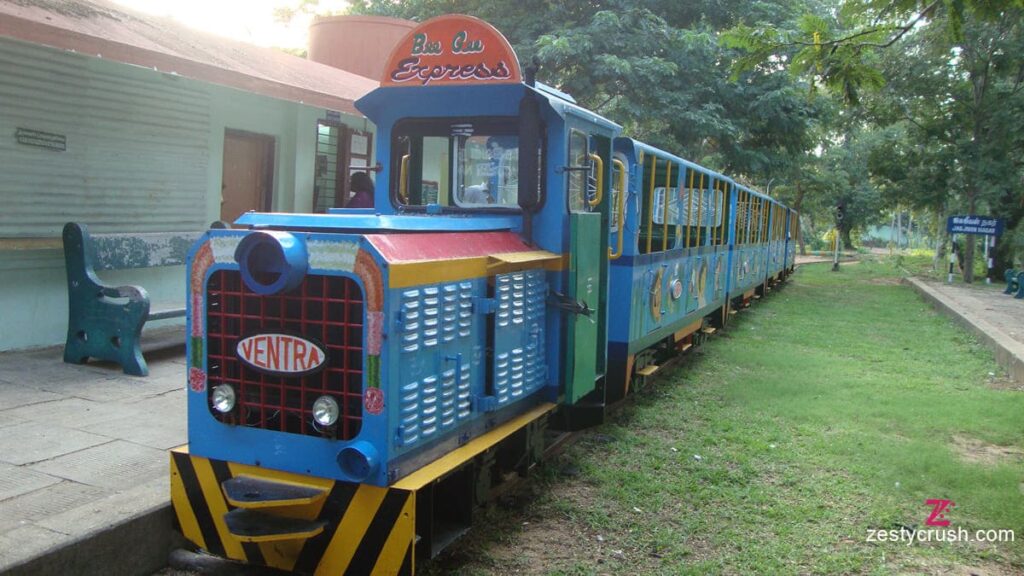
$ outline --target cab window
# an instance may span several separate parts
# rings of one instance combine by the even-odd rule
[[[398,205],[413,207],[436,205],[458,209],[518,209],[518,160],[519,148],[515,120],[478,119],[474,120],[406,120],[395,125],[392,141],[392,197]]]
[[[590,174],[590,166],[588,140],[586,133],[574,129],[570,131],[568,157],[569,162],[568,177],[568,209],[572,212],[580,212],[587,211],[588,189],[588,178]]]

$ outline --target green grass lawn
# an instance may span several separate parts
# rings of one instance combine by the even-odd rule
[[[480,516],[471,535],[446,556],[421,568],[428,573],[532,574],[1024,574],[1024,392],[1004,384],[990,352],[896,281],[899,270],[887,262],[868,260],[832,273],[828,264],[805,265],[787,286],[735,317],[728,330],[617,410],[606,425],[586,433],[559,458],[544,465],[519,492],[516,502],[500,505]],[[868,529],[925,528],[932,498],[953,500],[950,529],[1014,529],[1015,543],[867,543]]]

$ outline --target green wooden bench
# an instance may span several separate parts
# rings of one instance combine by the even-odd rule
[[[185,264],[188,251],[203,231],[183,232],[90,235],[85,224],[71,222],[64,225],[63,236],[69,303],[69,315],[64,362],[79,364],[84,363],[90,358],[112,361],[121,364],[125,373],[138,376],[148,376],[148,368],[140,347],[141,330],[147,321],[183,317],[186,310],[184,306],[151,311],[148,293],[142,286],[109,286],[99,280],[95,271],[146,268]]]
[[[1007,269],[1004,274],[1004,277],[1007,283],[1007,287],[1004,291],[1005,294],[1014,294],[1015,298],[1020,299],[1024,298],[1024,271],[1018,271],[1014,269]]]

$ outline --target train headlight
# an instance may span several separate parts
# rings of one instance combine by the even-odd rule
[[[314,419],[318,425],[326,427],[335,425],[339,417],[340,411],[337,401],[331,396],[325,395],[317,398],[313,404],[312,413]]]
[[[234,388],[230,385],[224,384],[213,387],[211,402],[215,410],[221,413],[229,413],[234,409],[236,402],[236,394]]]

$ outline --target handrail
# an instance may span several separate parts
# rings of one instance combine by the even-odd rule
[[[765,211],[764,201],[758,196],[758,228],[754,230],[754,244],[761,244],[761,222],[764,221]]]
[[[716,218],[724,222],[724,216],[719,213],[723,211],[719,206],[718,201],[719,197],[719,193],[723,191],[723,187],[724,181],[720,180],[716,182],[716,186],[714,198],[715,217],[711,218],[714,224]],[[718,246],[721,242],[719,229],[721,228],[724,233],[724,226],[719,225],[714,227],[713,244],[714,246]],[[724,201],[722,207],[724,209]]]
[[[726,230],[727,224],[727,214],[729,211],[727,206],[728,202],[728,183],[723,181],[721,189],[722,198],[720,210],[720,231],[718,245],[724,245],[727,240]]]
[[[760,239],[760,243],[766,243],[767,239],[767,229],[769,220],[770,208],[770,204],[768,200],[764,199],[763,200],[762,220],[760,224],[760,230],[761,234]]]
[[[748,235],[748,243],[753,244],[757,244],[757,230],[756,226],[759,226],[760,222],[760,208],[758,198],[753,196],[748,191],[748,195],[751,199],[751,220]]]
[[[709,207],[710,213],[710,222],[712,231],[711,236],[711,245],[713,246],[717,245],[718,239],[718,231],[717,226],[714,226],[718,209],[718,196],[721,180],[715,180],[712,188],[713,194],[711,203]]]
[[[758,221],[757,226],[758,228],[754,229],[754,244],[761,244],[762,239],[761,236],[761,226],[764,221],[765,213],[764,201],[758,196]]]
[[[755,211],[754,202],[751,196],[750,192],[745,192],[748,209],[746,215],[744,244],[750,244],[752,238],[751,231],[753,228],[753,220],[755,216]]]
[[[589,156],[590,160],[594,162],[597,171],[596,186],[597,190],[594,198],[588,201],[589,206],[593,208],[599,206],[603,199],[603,188],[604,166],[603,161],[599,154],[595,153],[590,153]]]
[[[698,201],[698,210],[697,214],[698,230],[698,240],[697,244],[698,248],[704,245],[701,241],[701,230],[704,226],[703,215],[703,201],[704,179],[704,173],[701,173],[699,183],[700,195]],[[704,235],[706,237],[706,231]]]
[[[618,228],[617,251],[613,251],[609,246],[608,253],[609,260],[615,260],[622,256],[624,243],[626,212],[625,214],[626,202],[626,168],[624,163],[618,159],[612,159],[613,166],[619,168],[618,185],[619,193]]]
[[[410,160],[410,154],[406,154],[402,156],[400,165],[399,192],[398,190],[399,198],[404,204],[408,204],[409,200],[408,193],[408,168]]]
[[[670,198],[669,198],[671,174],[672,170],[672,164],[671,160],[667,160],[666,165],[665,190],[663,196],[663,223],[662,231],[663,235],[662,248],[662,252],[668,249],[668,219]]]
[[[648,206],[646,253],[651,253],[652,248],[653,226],[654,194],[657,158],[654,154],[650,154],[652,159],[649,191]]]
[[[694,186],[694,172],[692,168],[688,168],[689,176],[689,188],[687,192],[687,212],[686,235],[684,248],[688,249],[690,246],[690,237],[691,229],[693,196]]]

